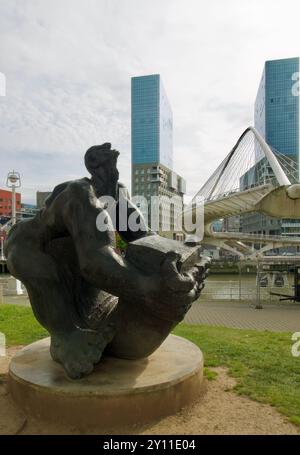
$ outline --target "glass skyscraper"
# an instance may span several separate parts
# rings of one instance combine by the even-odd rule
[[[132,148],[132,164],[160,163],[171,169],[173,164],[173,151],[172,134],[173,126],[172,111],[159,74],[138,77],[133,77],[131,81],[131,86]]]
[[[273,149],[293,160],[298,170],[298,176],[289,176],[292,183],[294,183],[293,177],[299,178],[300,155],[299,132],[300,125],[299,102],[299,94],[295,89],[299,79],[299,57],[269,61],[265,63],[255,103],[255,111],[254,115],[255,127]],[[241,227],[243,232],[249,232],[261,234],[299,236],[300,230],[299,220],[288,220],[271,218],[260,214],[248,214],[241,217]],[[267,164],[266,159],[262,157],[260,148],[256,149],[256,164],[241,178],[241,187],[248,187],[252,184],[264,183],[264,179],[259,179],[259,170],[263,171],[264,177],[268,174],[273,175],[271,169]]]
[[[299,57],[286,59],[267,61],[265,64],[255,104],[255,127],[265,139],[269,145],[281,153],[293,159],[299,165],[299,130],[300,126],[299,105],[299,98],[293,89],[299,70]]]
[[[173,126],[172,111],[159,74],[133,77],[131,81],[131,138],[132,160],[132,196],[142,196],[147,202],[147,208],[140,204],[140,209],[149,223],[155,221],[156,228],[151,224],[152,230],[159,231],[161,235],[177,239],[182,239],[183,235],[176,227],[176,222],[183,209],[183,195],[185,191],[185,180],[173,171]],[[162,202],[159,208],[152,207],[152,203],[156,196]],[[167,231],[162,229],[163,225],[169,219],[171,228]],[[168,198],[174,200],[171,208],[167,202]]]

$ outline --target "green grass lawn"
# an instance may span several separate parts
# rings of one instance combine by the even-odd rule
[[[278,333],[263,331],[232,329],[221,327],[181,325],[176,327],[174,333],[192,341],[200,347],[204,354],[206,367],[225,366],[229,368],[229,374],[237,380],[236,392],[258,401],[270,404],[289,417],[292,422],[300,426],[300,357],[296,358],[291,355],[291,333]]]
[[[33,315],[31,308],[20,305],[8,305],[2,304],[0,307],[0,332],[5,333],[7,346],[20,345],[25,345],[47,336],[47,332],[36,320]]]
[[[214,373],[210,371],[208,367],[223,366],[229,367],[229,374],[237,379],[236,392],[261,402],[268,403],[274,406],[280,411],[289,417],[292,422],[300,426],[300,357],[296,358],[292,357],[291,352],[292,341],[290,333],[277,333],[248,330],[230,329],[221,327],[195,326],[180,324],[173,332],[192,341],[202,349],[205,358],[206,372],[208,379],[214,379]],[[0,332],[5,333],[8,346],[27,344],[47,336],[46,330],[42,328],[34,318],[31,308],[17,305],[0,305]]]

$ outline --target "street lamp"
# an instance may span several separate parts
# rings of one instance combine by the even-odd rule
[[[0,261],[5,261],[4,250],[4,238],[1,231],[0,230],[0,234],[1,250]]]
[[[21,186],[21,181],[20,174],[17,172],[13,171],[8,173],[7,177],[6,186],[12,189],[12,217],[11,219],[13,226],[16,222],[16,192],[15,190]]]
[[[12,215],[11,219],[12,225],[16,224],[16,188],[19,188],[21,185],[21,180],[20,175],[17,171],[13,171],[8,173],[7,177],[6,186],[11,189],[12,193]],[[17,295],[22,295],[23,291],[21,286],[21,282],[18,280],[16,280],[16,291]]]

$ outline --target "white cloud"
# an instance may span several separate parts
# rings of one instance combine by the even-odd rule
[[[6,75],[6,97],[0,97],[0,151],[1,155],[0,186],[4,185],[7,171],[14,168],[22,172],[24,195],[32,198],[33,188],[50,187],[59,181],[84,175],[83,153],[92,144],[110,141],[121,153],[119,166],[121,179],[129,185],[130,177],[130,77],[134,75],[161,73],[173,109],[174,121],[175,170],[187,179],[189,195],[194,194],[228,151],[244,128],[252,121],[253,104],[264,60],[300,55],[298,29],[300,7],[298,0],[251,0],[188,0],[50,0],[0,0],[0,71]]]

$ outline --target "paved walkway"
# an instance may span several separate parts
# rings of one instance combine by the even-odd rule
[[[200,301],[195,302],[190,310],[187,314],[184,321],[189,324],[199,324],[215,326],[220,326],[245,329],[266,330],[277,332],[285,331],[292,332],[300,332],[300,304],[281,303],[275,304],[263,303],[263,309],[259,310],[254,308],[254,304],[250,306],[248,302],[243,303],[227,301],[214,301],[206,302]],[[9,297],[5,297],[5,303],[11,304],[30,305],[27,296],[13,296]]]
[[[30,306],[30,303],[27,295],[22,295],[18,296],[3,296],[3,303],[8,304],[21,305]],[[2,303],[1,300],[0,303]]]
[[[233,328],[263,330],[267,330],[277,332],[285,331],[292,332],[300,331],[300,304],[277,304],[275,305],[265,304],[263,309],[256,309],[252,306],[246,303],[222,302],[201,302],[201,300],[194,303],[185,318],[184,322],[191,324],[199,324],[215,326],[223,326]]]

